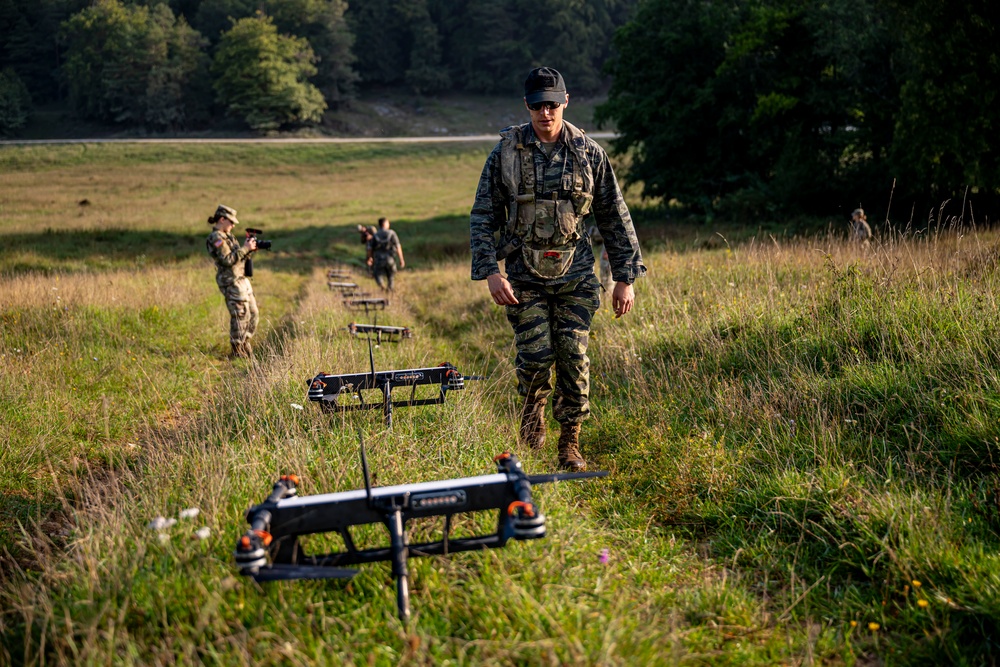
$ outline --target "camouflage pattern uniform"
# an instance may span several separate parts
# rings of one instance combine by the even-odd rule
[[[589,416],[589,360],[586,354],[592,317],[600,305],[600,285],[594,273],[595,260],[587,233],[582,233],[567,271],[557,278],[540,278],[529,270],[519,249],[506,257],[506,273],[519,304],[505,307],[514,332],[517,354],[515,362],[519,394],[527,398],[526,403],[544,402],[551,392],[551,368],[555,364],[556,376],[553,415],[560,424],[578,424]],[[614,280],[630,284],[645,271],[631,218],[605,151],[594,141],[586,136],[582,149],[593,175],[591,210],[595,223],[605,241]],[[473,280],[483,280],[499,272],[497,248],[508,246],[511,233],[506,227],[514,196],[504,182],[501,161],[503,140],[490,153],[480,179],[470,221]],[[529,149],[534,171],[535,197],[539,200],[568,197],[571,189],[577,152],[568,147],[567,127],[548,157],[544,151],[529,122],[517,128],[522,146]]]
[[[244,262],[251,252],[241,246],[233,234],[216,230],[211,233],[206,242],[206,246],[216,265],[216,281],[220,291],[224,297],[231,316],[230,329],[230,339],[234,355],[250,356],[250,341],[256,329],[259,317],[257,306],[250,281],[245,275]]]
[[[396,256],[400,243],[395,231],[391,229],[379,229],[369,242],[372,252],[373,261],[372,270],[377,284],[383,289],[393,290],[394,284],[394,278],[397,271]]]
[[[609,257],[602,237],[599,230],[596,225],[591,225],[588,230],[588,234],[590,238],[594,255],[597,257],[599,264],[599,276],[602,289],[602,301],[606,302],[610,305],[614,284]]]

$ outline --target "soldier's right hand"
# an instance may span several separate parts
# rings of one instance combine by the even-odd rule
[[[252,252],[257,250],[257,241],[255,237],[250,237],[245,240],[244,245],[245,248]]]
[[[488,276],[487,281],[491,296],[497,305],[517,305],[519,302],[515,296],[508,280],[498,273]]]

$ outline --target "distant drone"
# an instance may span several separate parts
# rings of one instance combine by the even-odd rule
[[[327,274],[327,278],[334,280],[348,280],[352,278],[352,274],[345,265],[339,264],[336,266],[328,270]]]
[[[362,334],[370,335],[374,333],[376,337],[375,342],[380,345],[383,342],[398,342],[403,339],[409,339],[413,337],[413,333],[411,329],[407,327],[392,326],[388,325],[369,324],[351,323],[347,328],[350,333],[355,336]]]
[[[344,304],[348,309],[355,310],[363,309],[366,315],[371,311],[385,310],[388,305],[388,299],[384,298],[345,298]]]
[[[261,582],[296,579],[352,578],[358,571],[343,566],[385,561],[391,562],[396,584],[398,616],[405,625],[410,617],[407,561],[409,557],[446,556],[450,553],[504,547],[511,538],[518,541],[545,537],[545,517],[532,499],[531,486],[536,484],[607,476],[606,471],[527,476],[516,456],[507,452],[496,457],[497,473],[492,475],[372,488],[363,441],[361,459],[365,489],[296,498],[300,479],[293,475],[283,476],[275,483],[271,495],[261,504],[253,507],[245,513],[250,528],[238,541],[234,556],[241,573]],[[497,532],[468,538],[449,538],[454,514],[498,510]],[[406,525],[409,519],[444,515],[443,539],[437,541],[412,545],[407,542]],[[326,532],[339,532],[345,546],[345,551],[319,555],[307,555],[298,541],[299,536]],[[382,548],[357,549],[349,530],[352,526],[383,523],[389,531],[390,545]]]
[[[320,373],[308,381],[308,401],[319,403],[322,409],[332,412],[379,409],[383,410],[387,427],[392,427],[393,408],[441,404],[445,402],[447,392],[465,389],[465,380],[481,380],[481,376],[464,376],[449,362],[436,367],[381,371],[374,371],[374,365],[371,373],[360,373],[335,375]],[[416,398],[416,392],[419,385],[440,385],[439,395],[433,397]],[[393,399],[392,389],[409,386],[411,390],[409,399]],[[379,390],[383,400],[376,402],[366,402],[363,392],[369,390]],[[339,401],[344,398],[356,399],[357,403],[345,404]]]

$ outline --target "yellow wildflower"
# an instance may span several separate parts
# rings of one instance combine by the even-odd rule
[[[924,608],[926,608],[929,604],[929,602],[925,599],[918,599],[917,603],[919,607]]]
[[[911,582],[914,588],[918,588],[922,585],[920,581],[918,580],[914,580]]]
[[[851,620],[850,622],[850,626],[853,628],[857,626],[857,621],[855,620]]]
[[[869,630],[874,631],[872,632],[879,630],[880,628],[880,624],[876,622],[870,622],[868,625]]]

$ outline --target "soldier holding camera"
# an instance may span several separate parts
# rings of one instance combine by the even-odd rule
[[[254,235],[248,235],[242,246],[231,232],[237,223],[236,210],[224,205],[219,205],[215,213],[207,221],[214,227],[206,243],[207,249],[216,264],[216,282],[225,299],[231,317],[230,328],[231,356],[248,358],[252,356],[251,339],[258,324],[258,309],[248,275],[252,275],[252,271],[247,271],[251,256],[259,247]]]

